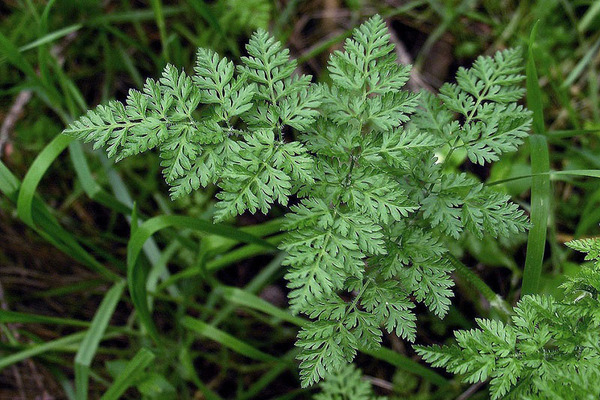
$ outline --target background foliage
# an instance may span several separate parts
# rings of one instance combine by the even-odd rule
[[[318,388],[300,389],[294,343],[296,333],[307,321],[288,313],[281,255],[274,248],[282,241],[280,211],[275,207],[268,216],[242,214],[235,229],[219,230],[208,222],[214,213],[214,189],[195,191],[192,196],[170,201],[168,188],[161,176],[159,154],[151,152],[113,165],[103,154],[58,135],[65,126],[93,106],[113,99],[125,100],[130,87],[141,89],[147,76],[158,79],[167,62],[192,72],[197,47],[206,47],[239,62],[251,33],[258,28],[268,29],[298,59],[298,70],[323,81],[329,53],[339,48],[352,29],[376,12],[382,15],[391,33],[399,62],[415,66],[408,84],[411,89],[437,90],[463,66],[469,67],[478,55],[518,46],[528,61],[527,105],[533,112],[533,137],[515,153],[504,155],[490,168],[477,165],[470,154],[456,150],[449,159],[447,167],[495,184],[529,213],[534,227],[529,233],[498,240],[464,233],[450,251],[455,269],[467,266],[468,273],[457,275],[452,306],[443,320],[419,308],[415,341],[423,345],[452,343],[453,330],[478,328],[477,317],[507,321],[505,311],[526,293],[562,298],[561,284],[578,273],[583,257],[563,244],[571,239],[598,235],[600,188],[596,177],[600,168],[598,83],[600,7],[593,1],[540,0],[536,1],[485,0],[295,1],[246,0],[186,1],[64,1],[10,0],[0,3],[0,235],[0,397],[101,398],[311,398]],[[384,334],[382,350],[360,353],[356,361],[369,385],[357,385],[356,399],[384,395],[390,398],[419,399],[490,398],[488,385],[465,383],[423,363],[413,349],[393,334]],[[158,332],[145,332],[138,323],[139,316],[121,278],[137,258],[148,267],[147,288]],[[165,345],[152,353],[145,350],[154,334]],[[336,380],[356,382],[354,369],[347,369]],[[334,379],[320,396],[336,396]],[[544,297],[530,297],[528,301],[543,301]],[[547,173],[524,179],[512,178]]]

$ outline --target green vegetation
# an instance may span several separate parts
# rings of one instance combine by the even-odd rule
[[[321,399],[598,398],[598,242],[600,186],[598,71],[600,40],[600,7],[589,1],[422,0],[381,2],[216,1],[72,2],[17,0],[0,4],[0,225],[5,239],[0,246],[0,397],[29,398],[41,395],[72,399],[313,398]]]
[[[508,398],[512,399],[535,398],[543,399],[566,398],[597,398],[600,392],[597,379],[600,375],[600,350],[597,345],[600,333],[600,327],[598,322],[600,277],[600,239],[582,239],[567,243],[569,247],[587,253],[586,260],[592,260],[591,265],[585,266],[561,286],[565,291],[563,300],[559,301],[550,296],[526,295],[517,304],[511,317],[511,325],[506,325],[500,321],[477,319],[478,328],[467,331],[459,331],[455,333],[457,345],[446,346],[418,347],[417,352],[427,361],[436,366],[443,366],[453,373],[463,375],[465,381],[472,383],[490,380],[490,393],[492,399]]]

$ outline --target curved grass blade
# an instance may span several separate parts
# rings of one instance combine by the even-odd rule
[[[35,225],[32,215],[32,205],[34,196],[38,185],[50,166],[54,161],[66,148],[74,139],[65,135],[58,135],[46,146],[33,162],[24,178],[18,195],[17,204],[17,213],[20,219],[30,227],[34,227]]]
[[[38,234],[61,251],[84,265],[97,272],[107,279],[116,281],[122,279],[119,275],[114,273],[99,262],[84,249],[73,235],[62,228],[55,219],[49,212],[45,204],[38,198],[34,197],[32,200],[32,215],[38,225],[32,227]],[[16,178],[4,164],[0,160],[0,192],[4,194],[10,201],[16,204],[20,193],[21,182]]]

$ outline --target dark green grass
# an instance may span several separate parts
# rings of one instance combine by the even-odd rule
[[[397,7],[382,8],[382,2],[345,1],[323,13],[321,2],[215,1],[81,2],[14,0],[0,6],[0,120],[4,120],[18,94],[28,89],[34,93],[10,135],[11,151],[4,151],[0,171],[0,230],[20,233],[14,248],[0,243],[0,277],[6,309],[0,310],[0,382],[10,382],[0,395],[17,396],[20,388],[15,376],[31,375],[31,358],[45,390],[60,398],[77,399],[307,398],[314,392],[299,389],[294,344],[296,329],[307,321],[287,312],[281,258],[275,247],[281,240],[277,210],[267,218],[243,216],[236,226],[211,225],[213,188],[174,203],[168,200],[154,153],[114,165],[101,154],[58,134],[66,124],[92,106],[112,98],[123,99],[129,87],[140,87],[145,77],[155,77],[168,61],[190,71],[196,46],[210,47],[234,59],[243,54],[247,35],[262,25],[289,44],[302,67],[319,78],[328,52],[347,37],[352,27],[376,11],[386,16],[397,37],[404,44],[420,76],[433,88],[479,54],[519,44],[528,55],[528,105],[535,113],[534,135],[519,153],[504,158],[489,171],[466,169],[509,193],[531,213],[531,233],[503,243],[466,238],[454,248],[460,268],[454,309],[444,322],[425,314],[419,320],[419,343],[449,341],[453,328],[471,326],[474,317],[502,316],[522,293],[553,292],[569,269],[570,252],[561,244],[568,239],[598,234],[600,191],[598,180],[600,168],[598,82],[600,8],[593,2],[544,1],[456,0],[397,1]],[[405,398],[453,399],[468,389],[420,363],[408,346],[389,335],[382,350],[361,354],[357,360],[367,375],[378,379],[380,394],[402,393]],[[250,14],[247,8],[263,4],[262,13]],[[18,275],[29,274],[25,284],[19,284]],[[487,398],[484,389],[471,398]],[[537,35],[530,34],[537,20]]]

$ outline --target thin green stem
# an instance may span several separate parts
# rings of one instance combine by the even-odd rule
[[[259,245],[250,244],[231,251],[218,258],[206,263],[205,267],[207,271],[216,271],[234,263],[254,256],[268,254],[275,251]],[[200,267],[196,267],[192,268],[188,268],[173,275],[156,287],[156,292],[159,292],[172,285],[178,281],[196,276],[201,275],[205,272],[205,269]],[[283,233],[278,235],[270,237],[264,240],[274,245],[279,245],[287,235],[287,233]]]
[[[490,306],[497,310],[503,317],[507,317],[511,313],[509,304],[498,294],[493,291],[484,281],[453,255],[447,252],[446,256],[450,261],[457,275],[476,290],[490,303]]]

